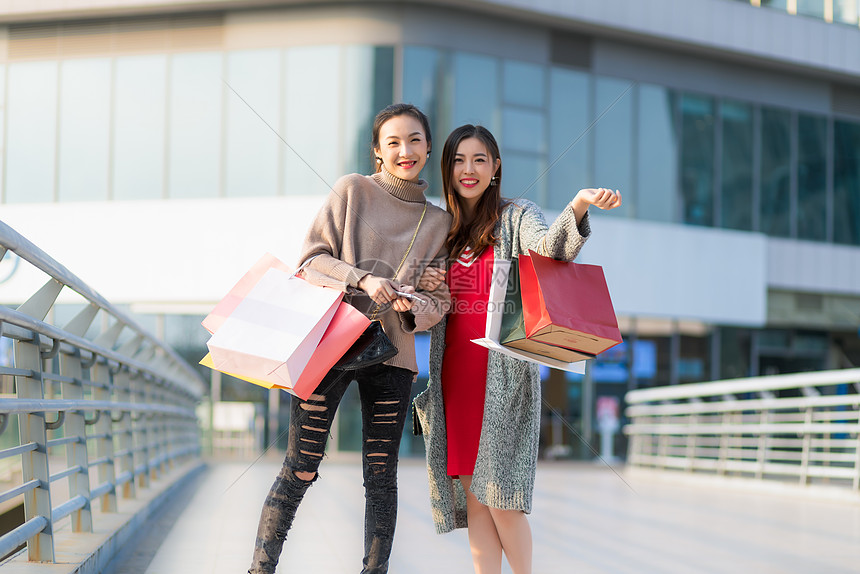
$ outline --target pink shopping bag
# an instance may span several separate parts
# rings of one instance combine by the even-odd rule
[[[276,268],[291,273],[291,268],[270,253],[265,253],[243,276],[222,300],[216,306],[210,314],[203,320],[202,324],[210,333],[214,333],[217,329],[270,268]]]
[[[307,365],[296,382],[292,387],[267,380],[257,379],[231,372],[224,373],[268,389],[275,388],[284,390],[306,400],[316,391],[321,381],[342,355],[354,343],[369,324],[369,319],[356,309],[347,303],[341,302],[319,344]],[[211,354],[207,354],[199,363],[216,370]]]
[[[267,253],[249,271],[204,321],[203,325],[215,331],[208,344],[210,352],[200,363],[262,387],[286,390],[306,400],[314,391],[329,370],[369,325],[369,320],[355,308],[341,301],[343,292],[312,285],[289,272],[289,267]]]

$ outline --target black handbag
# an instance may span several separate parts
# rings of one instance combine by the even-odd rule
[[[354,370],[364,367],[378,364],[386,361],[397,355],[398,349],[384,332],[380,321],[374,319],[367,328],[337,362],[332,368],[343,371]]]
[[[380,320],[375,320],[381,306],[377,304],[372,316],[370,324],[351,347],[343,355],[332,368],[337,370],[344,371],[354,370],[382,363],[393,358],[399,352],[397,348],[385,333]],[[409,254],[416,238],[422,222],[426,213],[426,204],[407,250],[393,276],[396,277]]]

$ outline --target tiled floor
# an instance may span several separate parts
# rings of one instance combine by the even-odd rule
[[[530,518],[534,537],[534,574],[607,573],[781,573],[860,573],[860,499],[833,501],[793,495],[697,485],[622,473],[629,486],[605,466],[581,463],[542,463],[538,470],[534,510]],[[278,461],[269,459],[256,463],[216,463],[201,477],[186,509],[178,517],[146,569],[146,574],[235,574],[248,570],[260,508],[280,465]],[[327,460],[321,470],[321,478],[308,493],[285,546],[278,572],[305,572],[313,574],[359,573],[362,554],[363,493],[359,463],[352,460]],[[426,471],[421,460],[408,459],[401,462],[399,520],[390,570],[392,574],[455,574],[472,572],[466,533],[461,531],[442,536],[435,535],[428,511]],[[161,520],[154,528],[169,528]]]

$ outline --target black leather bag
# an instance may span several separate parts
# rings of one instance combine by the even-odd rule
[[[344,354],[332,368],[342,371],[353,370],[382,363],[396,356],[398,352],[397,348],[384,332],[380,321],[374,319],[354,343]]]

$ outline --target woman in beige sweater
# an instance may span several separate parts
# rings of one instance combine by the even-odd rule
[[[446,284],[417,292],[420,300],[399,294],[416,294],[414,286],[428,265],[444,267],[447,256],[444,246],[452,216],[425,200],[426,182],[418,177],[430,154],[431,136],[427,117],[412,105],[396,104],[383,109],[375,119],[372,132],[372,149],[377,167],[375,175],[350,174],[338,179],[306,235],[300,261],[310,261],[304,275],[312,283],[342,289],[355,307],[381,320],[384,330],[400,352],[385,363],[349,371],[330,371],[307,401],[292,396],[290,429],[285,462],[263,506],[250,574],[273,574],[287,533],[306,490],[315,481],[333,418],[342,396],[352,380],[357,380],[362,409],[363,471],[366,496],[365,523],[365,554],[362,573],[386,574],[396,521],[398,451],[404,423],[409,409],[412,384],[418,372],[414,348],[414,332],[428,329],[440,321],[451,302]]]

